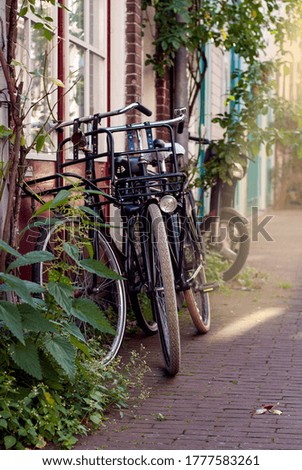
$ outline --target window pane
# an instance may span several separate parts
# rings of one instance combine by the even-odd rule
[[[104,60],[91,52],[90,57],[90,85],[89,96],[90,106],[89,113],[92,114],[98,112],[105,112],[105,100],[106,96],[105,79],[106,78]]]
[[[33,29],[32,32],[30,58],[31,56],[30,75],[32,76],[32,80],[30,84],[31,92],[31,103],[37,102],[37,105],[33,108],[32,115],[32,122],[44,122],[49,114],[48,104],[46,99],[41,99],[47,92],[44,88],[44,80],[51,75],[50,59],[46,50],[49,48],[49,44],[40,30]]]
[[[90,0],[90,7],[89,30],[89,41],[91,45],[99,49],[103,49],[105,46],[105,34],[106,32],[104,26],[106,25],[105,16],[104,0]]]
[[[69,23],[70,33],[74,36],[82,40],[86,39],[85,38],[84,29],[84,0],[68,0],[68,9],[70,10],[69,17]],[[87,6],[87,0],[86,1]]]
[[[69,93],[69,101],[70,105],[69,116],[72,118],[74,118],[85,115],[84,106],[84,62],[85,60],[84,49],[70,42],[70,83],[71,89]]]

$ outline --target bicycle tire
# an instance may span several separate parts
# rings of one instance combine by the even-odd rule
[[[250,237],[248,228],[246,223],[246,219],[239,214],[235,209],[226,207],[221,209],[220,223],[221,227],[225,227],[226,237],[229,241],[230,247],[236,256],[234,260],[230,263],[228,268],[223,273],[223,281],[229,281],[235,277],[241,271],[245,264],[249,254],[250,248]]]
[[[138,229],[137,230],[133,230],[131,243],[128,244],[128,257],[127,264],[129,293],[129,297],[134,314],[138,325],[146,336],[152,336],[158,332],[158,326],[154,316],[150,295],[148,291],[148,287],[144,281],[145,273],[142,252],[142,245],[139,239],[140,233]],[[139,227],[141,226],[139,216],[136,216],[135,226]],[[143,284],[137,292],[138,287],[136,286]]]
[[[102,363],[107,366],[117,355],[123,340],[126,323],[126,299],[124,283],[123,279],[108,279],[81,269],[77,264],[62,248],[58,248],[63,240],[77,246],[81,252],[81,259],[90,257],[91,253],[87,253],[88,242],[93,236],[93,258],[103,263],[106,267],[120,275],[122,275],[118,259],[106,235],[97,228],[92,229],[82,228],[78,221],[66,218],[60,220],[47,230],[43,229],[37,242],[37,249],[51,252],[55,255],[56,261],[61,262],[62,276],[67,276],[75,290],[75,297],[87,298],[93,301],[100,309],[103,315],[114,330],[115,334],[102,333],[84,321],[80,321],[70,315],[70,319],[76,324],[87,341],[93,338],[97,342],[97,346],[103,350]],[[43,285],[48,281],[53,265],[48,262],[33,265],[33,281]],[[90,234],[93,229],[93,235]]]
[[[205,334],[209,331],[211,322],[211,314],[209,294],[202,289],[206,284],[206,275],[205,271],[203,251],[201,243],[201,236],[197,225],[193,216],[189,215],[185,221],[184,234],[184,258],[183,267],[186,281],[190,281],[190,289],[185,290],[184,294],[187,307],[193,323],[199,333]]]
[[[144,288],[140,292],[136,293],[131,293],[129,295],[133,311],[138,325],[145,334],[147,336],[151,336],[155,335],[158,331],[158,326],[156,321],[153,316],[152,305],[148,295]]]
[[[160,209],[156,204],[150,204],[147,210],[147,217],[149,232],[149,257],[150,269],[152,280],[152,290],[151,301],[158,327],[161,346],[167,372],[172,376],[176,375],[180,368],[180,337],[177,304],[174,283],[174,277],[167,238],[166,230]]]

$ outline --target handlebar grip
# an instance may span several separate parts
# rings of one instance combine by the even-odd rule
[[[143,105],[139,103],[137,103],[137,109],[142,113],[149,117],[152,115],[152,111],[147,108]]]
[[[200,143],[201,144],[202,144],[206,145],[211,143],[211,141],[205,138],[195,136],[191,135],[189,135],[189,140]]]

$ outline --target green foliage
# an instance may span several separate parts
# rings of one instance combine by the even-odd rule
[[[227,267],[227,262],[223,260],[219,254],[212,251],[207,251],[206,256],[206,277],[209,283],[210,282],[218,282],[220,286],[223,286],[224,284],[223,278],[223,274]]]
[[[56,5],[62,8],[62,5],[56,0],[22,0],[21,4],[19,8],[18,15],[21,18],[25,17],[28,13],[32,13],[36,16],[38,21],[36,21],[34,25],[34,29],[37,30],[42,31],[44,38],[48,41],[52,40],[54,31],[53,20],[49,13],[48,9],[48,5]]]
[[[226,50],[234,49],[247,63],[252,64],[258,61],[260,50],[264,50],[266,46],[266,38],[263,32],[268,32],[275,35],[280,43],[284,39],[285,29],[288,24],[283,18],[278,0],[266,0],[262,2],[258,0],[242,0],[238,2],[207,0],[156,0],[143,0],[143,9],[153,5],[155,12],[154,19],[157,29],[157,35],[154,41],[155,53],[153,57],[148,57],[147,61],[152,64],[159,75],[163,76],[165,67],[173,65],[175,55],[180,46],[185,46],[191,53],[211,41],[218,47],[222,47]],[[284,2],[287,6],[291,19],[297,16],[298,5],[288,0]]]
[[[0,330],[1,336],[0,359],[0,426],[1,430],[0,444],[6,448],[43,447],[49,440],[69,449],[76,441],[75,434],[87,433],[89,426],[98,424],[102,421],[105,408],[112,403],[125,406],[127,395],[126,379],[112,366],[105,368],[101,365],[102,352],[92,339],[88,344],[77,328],[67,322],[63,312],[68,310],[97,329],[108,332],[112,329],[94,303],[85,299],[77,299],[73,302],[71,287],[53,283],[45,287],[43,298],[33,299],[29,304],[18,284],[26,283],[11,274],[1,275],[4,282],[9,277],[10,285],[2,284],[2,295],[15,292],[22,302],[15,304],[0,299]],[[41,258],[34,253],[31,254],[33,263]],[[2,240],[1,246],[11,251]],[[41,285],[34,290],[41,291]]]
[[[252,158],[258,155],[261,145],[265,145],[269,153],[279,134],[271,129],[263,129],[260,123],[262,115],[266,115],[269,109],[275,109],[276,101],[276,90],[275,73],[281,65],[280,59],[274,62],[264,59],[268,35],[272,37],[282,56],[286,38],[294,38],[301,29],[302,1],[286,0],[281,4],[278,0],[246,0],[236,1],[222,0],[218,2],[214,0],[175,0],[171,2],[167,0],[144,0],[143,8],[153,7],[156,27],[156,35],[154,39],[155,55],[147,57],[147,63],[152,63],[155,70],[160,77],[164,75],[166,67],[173,66],[176,53],[181,45],[188,50],[188,67],[193,85],[197,90],[189,92],[189,112],[193,110],[192,101],[196,100],[205,72],[201,70],[201,60],[204,56],[205,44],[212,43],[223,51],[233,51],[241,57],[244,64],[243,70],[236,70],[232,78],[230,94],[225,101],[226,112],[214,116],[213,122],[218,124],[224,130],[223,137],[217,142],[218,158],[210,163],[201,176],[197,175],[196,184],[201,187],[210,186],[217,176],[228,183],[233,160],[241,162],[241,152]],[[297,152],[301,149],[300,136],[294,136]],[[197,165],[192,164],[192,170],[198,172]]]
[[[58,380],[63,376],[67,378],[72,382],[75,376],[77,350],[72,339],[75,335],[85,342],[84,337],[77,333],[77,330],[66,327],[72,318],[77,318],[88,323],[101,332],[114,333],[97,305],[88,299],[78,299],[74,298],[72,286],[60,283],[50,282],[44,287],[21,279],[11,273],[0,273],[0,277],[2,281],[1,290],[4,295],[15,294],[21,303],[14,304],[4,299],[0,301],[0,319],[3,323],[1,331],[5,336],[5,341],[2,347],[2,354],[6,357],[5,361],[10,363],[12,359],[16,366],[31,376],[39,380],[43,378],[43,366],[45,357],[56,362],[58,366]],[[19,254],[16,250],[12,250],[1,240],[1,246],[17,256],[16,260],[11,263],[8,269],[18,267],[25,264],[34,264],[53,259],[53,255],[45,252],[45,256],[41,256],[42,252],[30,252],[31,263],[28,256]],[[32,292],[39,293],[43,292],[43,298],[36,298],[31,295]],[[97,262],[95,267],[100,270],[101,263]],[[91,272],[96,273],[90,268]]]
[[[40,381],[29,383],[28,379],[21,374],[20,380],[16,379],[14,372],[8,368],[0,373],[0,445],[8,449],[43,448],[49,441],[62,448],[70,448],[76,443],[78,435],[84,435],[97,426],[104,420],[105,411],[112,405],[122,408],[126,407],[129,395],[128,389],[129,385],[126,375],[121,371],[118,361],[105,368],[101,366],[98,353],[92,348],[93,353],[89,359],[83,354],[78,357],[81,364],[78,368],[73,383],[63,382],[55,387]],[[131,367],[136,367],[138,371],[141,366],[140,361],[137,357]]]
[[[269,277],[268,273],[262,272],[253,267],[249,266],[239,273],[235,280],[241,287],[244,290],[250,290],[259,289],[266,283],[267,283]]]
[[[103,367],[102,334],[113,335],[114,331],[103,312],[97,304],[88,298],[78,297],[75,293],[76,288],[68,277],[62,274],[67,267],[53,254],[47,251],[32,251],[23,255],[0,239],[0,249],[8,253],[10,261],[5,272],[0,273],[0,332],[1,336],[0,357],[0,426],[0,446],[17,449],[29,446],[42,447],[46,441],[53,441],[69,449],[76,441],[75,434],[87,433],[89,427],[99,424],[104,418],[104,409],[112,403],[125,407],[127,396],[127,380],[112,366]],[[103,266],[101,262],[92,259],[93,253],[92,244],[87,251],[88,259],[80,258],[81,244],[72,245],[58,238],[55,243],[59,253],[65,253],[73,259],[75,268],[94,275],[116,279],[120,277]],[[78,220],[82,217],[84,228],[89,222],[87,215],[77,204],[83,196],[82,191],[75,188],[69,192],[62,191],[50,202],[41,207],[41,211],[50,210],[64,212]],[[42,285],[22,279],[18,270],[22,267],[40,263],[50,266],[48,279]],[[85,323],[85,333],[91,326],[93,332],[102,333],[99,337],[95,334],[85,337],[80,328]],[[58,219],[46,219],[45,223],[58,223]],[[86,238],[83,243],[89,244]]]

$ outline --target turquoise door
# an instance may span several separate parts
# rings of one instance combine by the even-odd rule
[[[261,167],[260,162],[261,164],[261,160],[258,155],[257,157],[249,161],[249,164],[247,174],[247,208],[249,213],[250,208],[258,206],[261,193]]]

